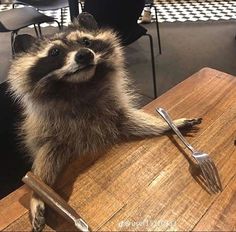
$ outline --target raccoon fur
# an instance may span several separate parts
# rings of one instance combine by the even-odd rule
[[[119,40],[114,32],[110,30],[99,29],[96,22],[92,16],[86,13],[82,13],[74,24],[66,31],[35,42],[29,50],[18,55],[12,63],[9,75],[9,82],[13,93],[23,106],[25,118],[21,126],[24,135],[23,140],[33,161],[32,171],[48,185],[53,186],[59,173],[71,159],[81,155],[92,154],[106,150],[115,143],[132,137],[141,138],[160,135],[170,129],[163,120],[135,108],[133,97],[128,87],[128,80],[125,65],[123,51]],[[31,211],[33,231],[41,231],[45,223],[44,214],[45,204],[33,193],[31,200]],[[179,127],[190,126],[200,123],[199,119],[184,119],[174,121]]]

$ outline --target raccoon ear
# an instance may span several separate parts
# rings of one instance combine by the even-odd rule
[[[20,34],[22,35],[17,35],[15,38],[13,46],[15,53],[28,52],[29,50],[36,41],[37,39],[34,37],[28,34]]]
[[[77,16],[77,20],[78,20],[79,27],[83,28],[89,31],[95,31],[99,29],[98,26],[98,25],[94,17],[90,14],[86,12],[83,12]]]

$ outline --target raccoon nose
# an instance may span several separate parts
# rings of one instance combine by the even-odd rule
[[[87,49],[81,49],[76,53],[75,57],[75,61],[79,64],[90,64],[94,59],[94,54],[92,53],[93,52]]]

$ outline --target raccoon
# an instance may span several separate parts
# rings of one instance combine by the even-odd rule
[[[161,119],[150,115],[135,107],[134,97],[128,86],[128,76],[126,71],[123,50],[118,37],[112,30],[99,28],[94,18],[89,13],[82,13],[69,29],[47,38],[35,41],[30,49],[18,55],[12,63],[9,75],[9,83],[13,94],[20,102],[23,107],[25,117],[21,126],[24,135],[23,140],[33,161],[32,171],[48,185],[53,186],[60,172],[72,159],[78,156],[105,151],[114,144],[132,138],[143,138],[153,136],[158,136],[169,130],[169,126]],[[45,224],[44,212],[45,208],[44,204],[37,195],[33,194],[31,200],[31,210],[32,226],[34,231],[41,231]],[[187,119],[183,118],[175,121],[178,127],[192,126],[200,123],[201,119]]]

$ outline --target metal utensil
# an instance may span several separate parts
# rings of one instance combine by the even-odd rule
[[[51,207],[66,219],[73,223],[74,223],[75,227],[81,231],[86,232],[92,231],[89,228],[88,224],[80,217],[72,207],[70,207],[68,203],[63,199],[52,189],[47,185],[31,172],[29,172],[23,177],[22,181],[26,184],[36,193],[37,193],[40,198]]]
[[[191,152],[193,157],[197,162],[201,170],[208,187],[212,193],[216,193],[220,191],[222,191],[222,186],[218,172],[218,171],[213,161],[210,156],[206,153],[195,150],[189,143],[181,133],[167,112],[162,108],[156,108],[156,110],[167,123],[176,134],[179,138],[184,144]]]

